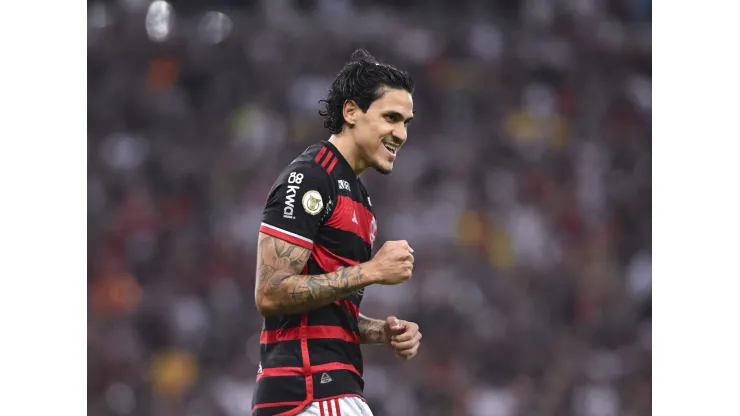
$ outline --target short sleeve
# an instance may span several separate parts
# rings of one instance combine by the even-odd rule
[[[333,192],[330,178],[326,171],[317,164],[311,162],[299,163],[290,164],[278,178],[270,192],[263,215],[260,231],[264,233],[308,249],[312,249],[314,239],[323,219],[331,206]]]

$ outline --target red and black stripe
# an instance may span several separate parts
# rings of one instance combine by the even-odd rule
[[[362,377],[363,367],[357,316],[359,312],[360,296],[356,294],[301,316],[265,318],[263,329],[260,336],[262,371],[257,376],[253,414],[258,415],[276,414],[293,415],[315,400],[342,395],[361,395],[364,384]],[[306,272],[310,274],[321,274],[340,265],[351,266],[359,262],[337,256],[319,245],[314,245]],[[320,379],[324,372],[332,378],[332,382],[321,384]]]
[[[333,151],[325,146],[323,146],[314,159],[316,163],[319,163],[327,172],[327,173],[331,174],[339,159],[335,156]]]
[[[331,216],[323,226],[350,232],[356,235],[369,245],[371,244],[370,232],[371,233],[370,225],[374,217],[373,213],[361,202],[355,201],[351,197],[343,195],[338,195],[336,206]]]
[[[253,400],[253,412],[255,416],[278,415],[295,415],[312,402],[329,400],[347,396],[361,396],[364,385],[362,378],[363,366],[358,323],[359,309],[363,295],[356,293],[308,313],[300,315],[266,317],[260,337],[261,365]],[[350,185],[337,190],[331,196],[334,205],[329,218],[324,220],[311,240],[274,226],[263,231],[311,250],[311,255],[302,273],[316,275],[334,271],[370,260],[372,252],[371,224],[375,220],[370,206],[366,204],[366,191],[337,150],[329,141],[312,147],[297,160],[314,162],[331,175],[332,182],[345,181]],[[331,378],[331,382],[320,383],[324,372]]]
[[[270,344],[287,341],[300,340],[304,333],[308,340],[319,339],[340,339],[349,342],[359,344],[359,334],[346,328],[340,326],[326,325],[317,325],[313,326],[309,326],[302,331],[301,327],[262,331],[260,338],[260,344]]]

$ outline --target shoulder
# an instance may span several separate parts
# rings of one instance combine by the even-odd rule
[[[336,194],[336,183],[332,179],[331,171],[328,168],[331,163],[322,163],[327,153],[327,148],[319,144],[310,147],[303,153],[283,168],[276,180],[273,188],[281,186],[288,186],[298,190],[305,191],[314,190],[325,196],[330,196]]]

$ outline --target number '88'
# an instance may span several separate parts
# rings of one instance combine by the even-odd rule
[[[301,184],[304,176],[302,173],[299,173],[293,172],[289,174],[288,183],[292,183]]]

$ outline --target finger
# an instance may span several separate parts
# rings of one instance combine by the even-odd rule
[[[415,349],[408,354],[406,356],[406,360],[410,360],[415,357],[418,353],[418,345]]]
[[[391,340],[399,343],[413,341],[418,341],[422,338],[420,336],[406,333],[403,333],[399,335],[394,335]]]
[[[414,253],[414,251],[409,245],[408,249],[410,253]]]
[[[413,340],[413,334],[410,334],[406,332],[396,335],[395,334],[392,338],[393,341],[398,343],[405,342]]]
[[[417,340],[410,340],[403,342],[399,342],[393,341],[391,342],[391,346],[398,352],[399,352],[412,349],[418,342]]]
[[[420,333],[417,331],[407,331],[393,337],[393,340],[397,342],[404,342],[412,340],[417,340],[421,339]]]
[[[409,360],[416,356],[418,352],[418,344],[417,346],[411,349],[406,350],[397,352],[396,355],[406,360]]]
[[[415,260],[414,256],[411,254],[409,254],[409,256],[408,260],[413,264]]]
[[[395,340],[395,338],[404,333],[404,329],[389,329],[391,336],[391,340]]]

